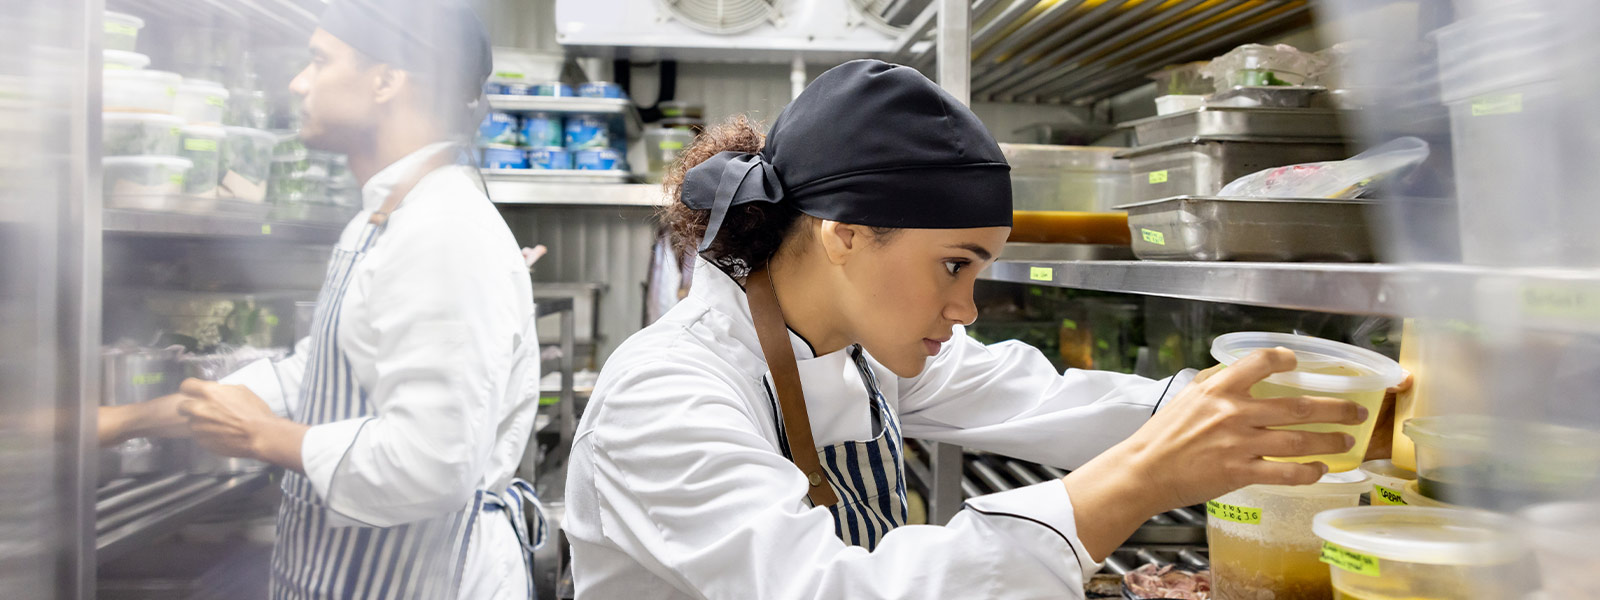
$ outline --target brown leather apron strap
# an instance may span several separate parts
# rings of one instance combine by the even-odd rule
[[[823,507],[837,504],[838,498],[821,465],[812,434],[797,365],[785,322],[768,272],[763,268],[751,273],[746,282],[747,302],[751,311],[760,344],[775,386],[792,462],[806,475],[809,485],[808,496],[814,506]]]
[[[456,163],[454,152],[459,148],[453,145],[449,150],[441,151],[437,153],[427,161],[410,172],[405,179],[395,185],[381,207],[369,217],[369,224],[383,226],[391,214],[422,179],[437,169]]]

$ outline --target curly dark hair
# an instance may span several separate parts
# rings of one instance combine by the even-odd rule
[[[710,211],[692,209],[681,202],[682,185],[689,170],[724,151],[759,153],[765,144],[765,135],[745,115],[738,115],[707,129],[696,138],[669,170],[664,182],[667,204],[659,216],[669,233],[674,250],[684,256],[694,256],[708,228]],[[757,202],[731,207],[715,240],[702,256],[732,276],[741,278],[766,265],[779,250],[789,235],[809,231],[802,224],[814,218],[806,215],[786,204]],[[876,244],[887,242],[898,229],[883,227],[871,227]]]
[[[682,186],[689,170],[724,151],[759,153],[764,146],[765,136],[747,116],[739,115],[706,129],[682,154],[666,176],[664,186],[668,202],[661,215],[676,251],[687,256],[695,255],[708,227],[710,211],[692,209],[681,202]],[[765,265],[778,250],[787,236],[799,221],[802,213],[784,204],[751,203],[730,208],[717,237],[703,256],[733,276],[741,277]]]

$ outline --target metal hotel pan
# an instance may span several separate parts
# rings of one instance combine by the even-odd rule
[[[1351,152],[1343,141],[1324,139],[1207,136],[1181,139],[1151,146],[1142,146],[1122,151],[1116,156],[1130,160],[1131,187],[1129,196],[1135,203],[1181,195],[1214,195],[1229,183],[1241,177],[1269,168],[1306,163],[1340,160],[1350,157]]]
[[[1375,255],[1365,212],[1374,202],[1356,200],[1239,198],[1180,196],[1118,207],[1127,210],[1135,255],[1144,260],[1371,262]]]
[[[1286,108],[1205,107],[1187,111],[1126,122],[1120,126],[1133,129],[1138,146],[1151,146],[1194,137],[1227,136],[1242,137],[1313,138],[1338,140],[1342,138],[1341,111],[1328,109]]]

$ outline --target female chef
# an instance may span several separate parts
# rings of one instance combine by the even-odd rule
[[[1010,231],[1010,171],[997,145],[972,113],[913,69],[857,60],[824,73],[779,116],[766,140],[741,121],[713,130],[699,140],[668,187],[678,201],[665,214],[680,242],[700,252],[691,296],[627,342],[609,359],[581,424],[570,463],[566,528],[572,544],[574,579],[580,598],[1081,598],[1083,581],[1148,517],[1254,483],[1308,484],[1325,474],[1325,465],[1267,462],[1259,458],[1342,452],[1353,444],[1345,435],[1269,430],[1270,426],[1315,422],[1358,423],[1367,416],[1356,404],[1324,398],[1250,399],[1250,384],[1295,365],[1289,350],[1261,351],[1222,372],[1154,381],[1130,375],[1078,370],[1058,374],[1037,349],[1013,342],[984,347],[961,329],[977,317],[972,295],[976,277],[999,253]],[[1074,470],[1063,479],[972,499],[944,526],[908,526],[902,437],[953,443]]]

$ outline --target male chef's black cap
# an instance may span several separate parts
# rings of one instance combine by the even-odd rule
[[[700,250],[709,248],[729,207],[750,202],[782,202],[816,218],[876,227],[940,229],[1011,226],[1012,202],[1009,168],[998,145],[973,112],[914,69],[873,60],[855,60],[830,70],[814,81],[777,117],[761,154],[723,152],[688,171],[680,198],[690,208],[713,211]]]
[[[464,102],[478,98],[492,69],[492,54],[488,33],[483,23],[470,8],[457,0],[334,0],[323,12],[320,28],[377,61],[427,78]]]

